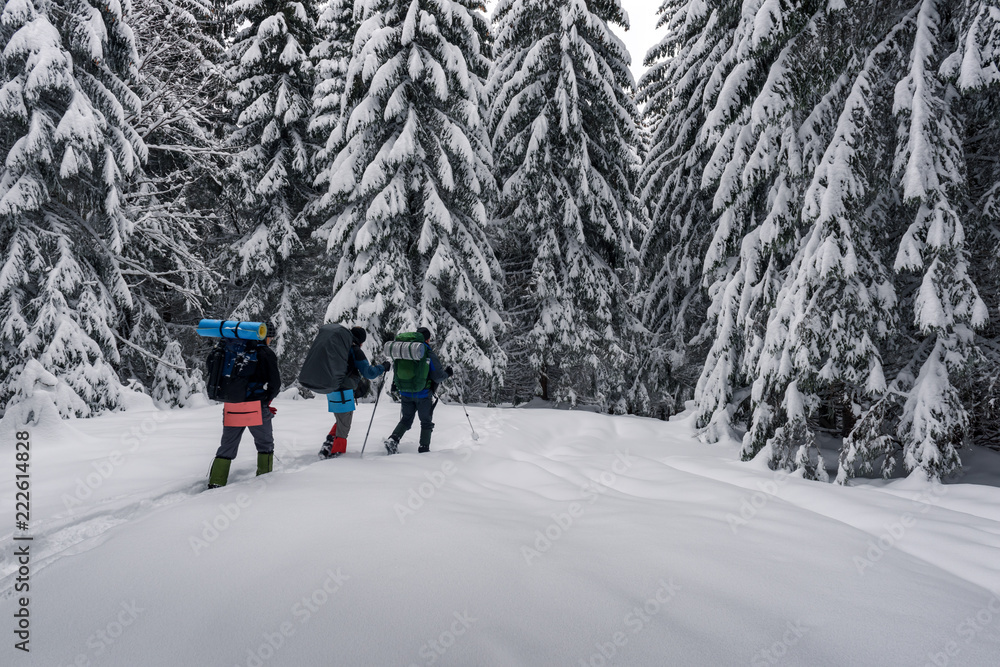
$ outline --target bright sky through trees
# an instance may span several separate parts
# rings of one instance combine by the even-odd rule
[[[625,31],[617,26],[612,26],[615,33],[619,35],[627,45],[632,58],[632,71],[637,80],[645,70],[642,63],[648,49],[652,47],[659,36],[656,32],[656,10],[661,0],[621,0],[624,9],[628,12],[631,26],[630,30]],[[496,4],[496,0],[487,0],[486,4],[491,16]]]

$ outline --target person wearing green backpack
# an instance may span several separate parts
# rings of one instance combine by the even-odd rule
[[[433,423],[433,395],[438,385],[452,376],[453,372],[451,367],[445,367],[429,344],[431,333],[426,327],[419,327],[415,333],[402,333],[397,336],[396,341],[406,343],[417,343],[423,345],[423,353],[419,359],[395,359],[393,364],[394,374],[394,384],[399,393],[401,402],[401,417],[393,432],[385,442],[386,451],[390,455],[397,453],[400,439],[411,427],[415,417],[419,416],[420,430],[418,453],[429,452]]]

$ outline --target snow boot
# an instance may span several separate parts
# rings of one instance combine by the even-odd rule
[[[232,460],[218,457],[216,457],[213,462],[210,471],[208,487],[210,489],[225,486],[227,483]]]
[[[335,423],[331,429],[322,446],[319,455],[323,458],[333,458],[337,456],[332,450],[335,438],[336,438],[337,424]]]
[[[338,455],[337,454],[333,454],[332,451],[334,439],[334,435],[328,435],[325,440],[319,452],[319,456],[323,458],[332,458]]]
[[[385,440],[384,445],[386,449],[388,455],[395,455],[398,451],[398,441],[395,437],[391,436]]]
[[[327,459],[337,457],[346,452],[346,439],[333,437],[332,435],[328,435],[319,453],[320,456]]]
[[[426,453],[430,451],[429,447],[431,439],[432,430],[428,429],[421,429],[419,441],[418,453]]]
[[[256,475],[259,476],[273,471],[273,452],[269,452],[267,453],[258,453],[257,460],[257,470]]]

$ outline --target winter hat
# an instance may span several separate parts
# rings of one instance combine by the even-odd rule
[[[431,339],[431,333],[428,328],[424,327],[419,327],[416,331],[422,335],[424,339],[424,342],[429,342]]]
[[[364,328],[358,327],[352,327],[351,332],[355,342],[359,345],[363,344],[367,338],[367,334]]]

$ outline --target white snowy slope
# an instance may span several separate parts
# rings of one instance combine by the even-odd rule
[[[783,477],[735,459],[734,445],[699,445],[686,421],[665,422],[571,411],[469,408],[479,439],[474,441],[461,406],[439,405],[432,454],[416,455],[416,430],[409,432],[398,456],[385,457],[381,444],[397,417],[396,405],[381,402],[364,458],[358,454],[373,405],[360,406],[345,458],[317,461],[316,452],[331,422],[323,401],[276,400],[276,472],[255,480],[255,452],[247,433],[227,488],[203,491],[222,425],[219,406],[161,412],[140,410],[48,425],[32,430],[31,653],[14,650],[13,439],[3,434],[3,540],[0,665],[240,666],[531,665],[996,665],[1000,654],[1000,489],[982,484],[929,485],[908,480],[863,483],[847,488]],[[1000,469],[994,453],[978,452],[978,465]]]

